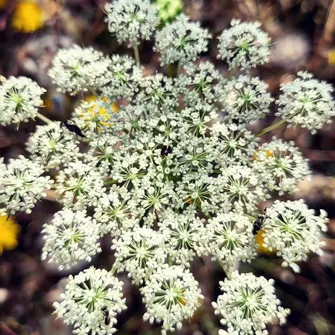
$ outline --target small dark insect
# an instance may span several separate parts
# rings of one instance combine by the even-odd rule
[[[161,156],[167,156],[167,155],[172,153],[172,148],[171,146],[167,146],[163,145],[161,149]]]
[[[106,306],[103,306],[101,309],[103,313],[105,320],[104,319],[105,325],[109,325],[111,321],[109,316],[109,312]]]
[[[258,231],[262,229],[263,225],[264,222],[267,216],[266,217],[266,212],[267,208],[265,208],[262,213],[258,215],[253,224],[253,228],[252,232],[254,236],[257,235]]]
[[[78,136],[83,137],[87,138],[86,137],[82,132],[82,131],[79,127],[74,124],[72,124],[67,121],[63,121],[62,123],[61,121],[61,127],[65,126],[68,130],[76,134]]]

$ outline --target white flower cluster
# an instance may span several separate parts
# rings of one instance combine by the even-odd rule
[[[284,202],[276,201],[272,207],[268,208],[266,213],[267,217],[264,223],[263,228],[264,232],[263,236],[264,240],[264,246],[271,251],[275,251],[283,260],[282,266],[290,266],[294,271],[299,272],[299,267],[296,262],[305,261],[309,252],[318,254],[322,254],[322,247],[324,243],[321,239],[321,231],[327,231],[327,225],[326,212],[322,210],[320,216],[314,215],[314,211],[308,208],[302,201],[290,201]]]
[[[101,86],[105,81],[104,76],[111,61],[100,52],[92,48],[82,48],[76,45],[69,49],[61,49],[53,60],[52,67],[49,72],[49,75],[54,83],[61,92],[67,92],[73,95],[77,94],[82,91],[86,91],[90,89],[94,89]]]
[[[276,297],[274,293],[274,279],[267,280],[263,277],[257,277],[250,273],[239,274],[238,272],[234,272],[230,279],[225,279],[224,282],[220,282],[221,289],[224,293],[219,296],[217,302],[212,303],[216,314],[222,317],[221,322],[228,330],[219,330],[219,335],[267,335],[266,324],[272,321],[276,318],[280,319],[280,324],[284,324],[286,320],[286,316],[289,314],[289,310],[281,307],[280,302]]]
[[[224,85],[223,93],[221,97],[227,112],[230,117],[241,123],[250,123],[258,120],[263,117],[268,113],[270,104],[273,100],[267,90],[267,85],[258,78],[256,77],[240,76],[228,82]]]
[[[134,59],[126,55],[112,55],[110,64],[106,73],[104,74],[106,79],[104,86],[100,88],[102,95],[111,99],[114,98],[131,98],[139,89],[139,85],[143,79],[142,73],[142,69],[136,65]]]
[[[139,44],[141,40],[148,40],[151,36],[160,21],[157,12],[157,8],[148,0],[117,0],[105,6],[107,17],[108,28],[111,33],[116,35],[116,37],[119,43],[128,42],[129,46],[133,47]]]
[[[79,151],[78,142],[73,134],[71,133],[64,132],[57,123],[51,123],[53,124],[42,126],[37,126],[35,133],[30,137],[27,143],[27,150],[31,153],[31,158],[34,162],[38,162],[46,168],[44,169],[60,168],[64,162],[69,162],[72,160],[78,159],[81,155]]]
[[[267,187],[271,190],[277,190],[281,196],[285,192],[295,192],[297,185],[297,181],[306,179],[310,174],[307,161],[302,155],[302,154],[294,144],[294,142],[285,142],[279,139],[274,138],[271,142],[265,143],[257,149],[253,157],[254,158],[253,165],[264,177],[267,182]]]
[[[18,123],[26,121],[31,118],[35,118],[38,112],[38,108],[42,106],[43,102],[41,98],[42,94],[44,94],[45,90],[32,80],[26,77],[11,77],[0,85],[0,125],[7,125],[13,123]]]
[[[277,316],[283,324],[288,311],[280,307],[274,293],[273,282],[248,274],[240,275],[235,271],[241,262],[251,262],[256,256],[255,219],[259,213],[258,204],[272,197],[294,191],[297,182],[309,176],[308,163],[294,144],[273,138],[269,143],[260,142],[259,137],[270,129],[265,128],[257,136],[247,126],[267,114],[272,100],[264,81],[245,75],[227,78],[209,61],[196,61],[200,53],[206,50],[210,34],[197,23],[190,22],[184,13],[157,33],[155,50],[160,51],[163,65],[178,62],[184,72],[175,78],[160,73],[144,76],[143,68],[130,57],[115,55],[109,58],[91,48],[84,49],[77,46],[67,50],[60,50],[49,73],[61,91],[73,94],[90,90],[94,96],[78,103],[73,118],[61,128],[58,122],[38,127],[27,144],[33,161],[21,157],[6,164],[0,160],[0,198],[1,212],[30,211],[52,183],[51,178],[42,176],[45,169],[56,179],[53,190],[63,207],[43,229],[45,243],[42,257],[62,268],[72,269],[76,264],[91,260],[100,250],[99,239],[105,235],[110,235],[115,259],[111,272],[91,268],[70,279],[61,303],[56,303],[56,312],[80,334],[109,334],[115,331],[116,315],[125,308],[121,292],[121,283],[111,274],[125,272],[135,285],[139,284],[146,310],[143,318],[151,322],[162,322],[162,334],[181,328],[183,320],[190,319],[203,300],[199,285],[190,271],[194,260],[208,256],[219,263],[228,277],[222,285],[223,294],[213,306],[223,319],[220,334],[266,334],[265,326]],[[310,252],[321,254],[321,234],[326,228],[324,215],[317,216],[301,202],[276,202],[267,211],[262,222],[263,246],[275,252],[282,259],[283,265],[298,270],[298,262],[306,260]],[[283,118],[279,124],[296,122],[297,118],[312,130],[317,129],[332,116],[331,87],[301,74],[298,80],[281,88],[283,92],[277,103]],[[240,67],[245,70],[267,61],[269,53],[269,36],[261,31],[258,23],[241,23],[234,21],[233,26],[220,36],[219,54],[231,68]],[[109,27],[121,42],[127,41],[136,49],[140,40],[147,39],[153,34],[158,22],[156,11],[149,1],[119,0],[107,6]],[[35,111],[39,103],[28,105]],[[294,110],[294,117],[286,112]]]
[[[231,28],[223,31],[219,38],[218,52],[219,50],[218,58],[226,61],[229,66],[229,69],[233,69],[239,67],[244,70],[246,70],[268,62],[270,54],[269,47],[270,43],[270,39],[269,35],[260,29],[261,24],[258,22],[241,22],[235,19],[231,23]]]
[[[299,72],[297,79],[290,83],[281,85],[281,89],[282,93],[276,103],[279,106],[277,114],[289,124],[294,127],[299,125],[310,130],[313,134],[326,123],[330,123],[332,118],[335,114],[335,104],[332,96],[333,90],[332,86],[323,81],[320,81],[314,78],[312,74],[305,72]]]
[[[197,308],[201,305],[204,298],[198,286],[198,283],[190,272],[182,267],[178,266],[168,266],[166,265],[154,273],[150,278],[150,280],[146,286],[142,288],[143,300],[148,311],[144,314],[144,320],[149,320],[150,323],[156,322],[163,322],[162,331],[162,335],[166,335],[168,331],[174,331],[182,328],[182,320],[192,317]]]
[[[201,28],[199,23],[189,22],[189,18],[185,14],[180,14],[175,21],[167,25],[160,31],[156,35],[156,42],[154,50],[161,54],[161,61],[162,65],[170,64],[178,61],[182,66],[197,59],[200,53],[207,51],[208,40],[212,35],[208,33],[207,29]]]
[[[48,261],[59,265],[59,269],[69,268],[80,260],[90,261],[92,256],[101,251],[99,244],[100,230],[95,221],[88,217],[86,211],[73,211],[69,209],[65,209],[56,213],[52,221],[44,226],[43,232],[45,240],[45,244],[43,250],[42,259],[48,259]]]
[[[81,335],[89,333],[105,335],[112,334],[118,330],[114,327],[117,322],[116,315],[126,308],[125,301],[122,291],[123,284],[109,272],[105,270],[97,269],[92,267],[83,271],[74,277],[70,275],[65,292],[61,294],[62,301],[54,303],[57,315],[63,318],[66,323],[74,325],[74,333]]]
[[[6,212],[13,214],[18,211],[25,211],[26,213],[30,213],[40,199],[46,195],[45,191],[51,188],[52,181],[49,176],[43,176],[44,172],[43,166],[24,157],[22,155],[16,159],[11,159],[8,165],[3,164],[3,160],[0,160],[0,213],[4,214]]]

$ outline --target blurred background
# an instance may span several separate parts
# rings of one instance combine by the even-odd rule
[[[233,17],[248,21],[259,20],[273,39],[271,62],[253,72],[266,81],[273,96],[278,96],[280,83],[291,81],[298,70],[309,70],[319,79],[335,84],[335,0],[198,0],[157,0],[163,24],[172,20],[180,11],[184,11],[194,20],[198,20],[214,34],[209,50],[201,59],[214,61],[223,74],[228,72],[226,66],[216,60],[216,38],[229,24]],[[308,335],[330,335],[335,333],[335,125],[331,123],[314,135],[303,129],[279,129],[265,136],[263,140],[269,139],[274,135],[283,139],[295,141],[309,161],[313,174],[311,180],[300,183],[298,193],[282,199],[305,199],[308,206],[317,210],[324,208],[330,216],[329,232],[324,237],[326,244],[324,255],[320,257],[311,255],[307,263],[301,263],[301,274],[296,274],[280,267],[280,260],[263,248],[259,249],[259,257],[249,265],[242,266],[242,271],[252,271],[256,274],[275,279],[278,296],[283,306],[292,309],[287,324],[281,328],[275,324],[269,327],[269,334]],[[103,8],[107,0],[0,0],[0,75],[6,77],[24,75],[37,81],[39,85],[47,89],[42,113],[54,120],[63,120],[69,117],[74,107],[82,97],[71,97],[58,93],[52,85],[47,73],[53,58],[59,48],[68,47],[75,43],[81,46],[94,46],[106,54],[125,53],[132,55],[132,51],[118,44],[108,31],[105,22]],[[42,244],[41,227],[60,208],[50,193],[48,199],[38,204],[31,215],[19,213],[6,222],[6,217],[0,217],[0,335],[71,335],[71,329],[53,316],[52,302],[58,299],[64,285],[64,279],[70,272],[59,272],[57,268],[40,260]],[[178,334],[193,335],[216,335],[220,321],[214,316],[211,304],[219,294],[218,282],[224,279],[224,274],[217,265],[205,258],[205,265],[196,261],[193,265],[193,272],[206,297],[202,307]],[[142,321],[143,309],[138,289],[132,285],[124,275],[119,277],[125,282],[124,290],[128,308],[118,319],[118,335],[160,335],[159,325],[152,326]],[[25,143],[39,121],[21,124],[18,130],[14,127],[0,127],[0,156],[8,159],[22,154],[26,155]],[[152,42],[146,42],[140,45],[141,59],[147,75],[157,71],[168,72],[169,68],[160,68],[158,55],[152,53]],[[92,261],[95,266],[110,268],[113,262],[109,239],[104,239],[102,243],[103,252]],[[272,110],[268,116],[253,127],[258,130],[270,124],[274,118]],[[89,265],[83,262],[71,271],[74,275]]]

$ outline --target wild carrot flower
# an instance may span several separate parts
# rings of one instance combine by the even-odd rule
[[[237,334],[241,335],[264,334],[268,334],[265,326],[277,317],[282,325],[286,322],[286,318],[290,311],[281,307],[280,302],[275,295],[274,280],[267,280],[263,277],[257,277],[250,273],[237,274],[239,272],[234,272],[229,280],[228,278],[220,282],[220,287],[223,292],[218,298],[217,302],[212,303],[215,310],[215,314],[220,315],[221,319],[221,323],[227,330],[219,329],[219,335]]]
[[[116,315],[126,309],[125,300],[122,292],[123,282],[120,281],[109,272],[103,269],[97,269],[91,267],[83,271],[74,277],[71,275],[65,288],[65,292],[61,296],[61,302],[54,302],[54,307],[58,316],[63,318],[66,324],[73,325],[75,334],[84,334],[88,331],[95,335],[102,334],[111,334],[117,331],[114,327],[117,322]],[[106,321],[107,317],[109,320],[108,324]]]
[[[313,78],[313,75],[307,72],[298,72],[298,78],[293,81],[293,82],[281,85],[281,89],[282,93],[276,103],[278,106],[278,111],[276,114],[286,121],[289,125],[294,127],[299,125],[310,130],[313,134],[326,123],[331,123],[331,117],[335,115],[335,103],[333,97],[332,98],[333,89],[331,85]]]
[[[0,124],[5,125],[13,123],[18,123],[27,121],[31,118],[35,118],[38,112],[38,108],[42,106],[43,102],[41,96],[45,91],[45,89],[41,88],[37,83],[26,77],[10,77],[9,79],[4,81],[0,87]]]
[[[218,58],[226,61],[230,70],[239,67],[244,70],[246,70],[268,62],[270,53],[269,48],[270,42],[270,38],[268,34],[260,29],[261,24],[258,22],[241,22],[235,19],[231,21],[231,28],[224,30],[219,37],[219,43],[218,47],[219,51]]]

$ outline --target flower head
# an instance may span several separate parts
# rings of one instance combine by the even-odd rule
[[[21,229],[20,227],[15,221],[12,217],[5,215],[1,215],[0,218],[0,255],[2,254],[4,250],[10,250],[15,249],[18,243],[17,239],[18,235],[19,234]]]
[[[222,102],[225,110],[227,111],[229,118],[233,119],[241,123],[248,123],[259,120],[261,118],[269,112],[269,106],[273,100],[267,90],[267,84],[266,84],[256,77],[242,76],[227,82],[223,89],[223,93],[220,99]]]
[[[21,31],[27,33],[34,32],[39,29],[43,27],[44,23],[44,14],[42,9],[40,5],[30,0],[19,1],[15,6],[11,22],[12,27],[16,30]]]
[[[310,130],[313,134],[326,123],[330,123],[332,118],[335,114],[335,103],[332,97],[333,89],[331,85],[313,78],[312,74],[305,72],[299,72],[297,79],[290,83],[281,85],[281,89],[282,93],[276,103],[278,106],[278,111],[276,114],[284,120],[290,125],[294,127],[299,125]]]
[[[114,327],[117,322],[116,315],[126,309],[125,300],[122,293],[123,283],[106,270],[90,267],[74,277],[69,275],[69,280],[65,288],[65,292],[61,294],[62,301],[54,303],[55,312],[58,316],[63,318],[66,323],[74,325],[74,334],[87,334],[88,330],[94,335],[111,334],[117,331]],[[110,322],[107,325],[106,318],[108,317]]]
[[[224,30],[219,37],[218,51],[219,50],[218,58],[225,60],[228,64],[230,70],[239,67],[245,70],[261,64],[267,63],[270,55],[269,48],[270,40],[269,35],[260,29],[261,24],[258,22],[244,22],[242,23],[238,20],[234,19],[231,23],[231,28]]]
[[[127,55],[112,55],[110,64],[108,70],[105,74],[106,79],[104,85],[100,88],[103,95],[111,99],[116,98],[125,98],[130,99],[139,89],[139,85],[143,79],[143,69],[135,64],[135,60]]]
[[[76,162],[71,162],[62,170],[61,170],[57,176],[55,188],[58,199],[63,205],[69,208],[82,209],[90,205],[96,205],[101,194],[105,189],[103,186],[103,178],[99,170],[92,164],[86,164],[80,161],[74,161]]]
[[[48,261],[59,265],[60,269],[66,268],[67,269],[81,261],[91,261],[92,257],[101,251],[99,242],[100,232],[100,228],[96,221],[90,218],[85,211],[73,211],[69,209],[64,209],[55,214],[53,220],[49,223],[44,225],[43,231],[45,243],[42,254],[42,259],[48,259]]]
[[[51,187],[52,181],[49,176],[43,176],[44,170],[42,166],[20,155],[19,158],[10,160],[7,166],[0,161],[0,205],[4,206],[10,214],[14,214],[17,211],[24,211],[30,214],[37,201],[41,199],[41,197],[46,196],[45,191]]]
[[[91,47],[87,48],[82,48],[76,45],[69,49],[63,49],[59,50],[52,63],[52,67],[49,71],[49,75],[55,84],[61,92],[68,92],[74,95],[82,91],[86,91],[90,88],[98,88],[105,83],[105,75],[110,64],[110,59],[104,57],[102,53],[96,50]]]
[[[274,140],[259,147],[253,157],[253,165],[258,172],[263,176],[268,188],[271,190],[277,190],[281,195],[285,192],[294,192],[296,188],[297,182],[306,178],[310,175],[310,172],[307,161],[298,149],[293,142],[285,142],[281,140],[274,139]]]
[[[232,213],[226,214],[220,213],[215,217],[208,220],[208,224],[206,226],[207,233],[205,238],[208,251],[212,255],[214,260],[218,260],[222,266],[224,266],[229,273],[238,261],[249,261],[255,257],[256,253],[255,243],[253,243],[252,224],[246,216]]]
[[[46,90],[40,87],[39,87],[37,83],[26,77],[11,77],[0,86],[0,124],[4,125],[26,121],[31,118],[35,118],[38,112],[38,108],[42,106],[43,102],[41,96]]]
[[[318,254],[322,254],[322,247],[324,243],[321,240],[321,231],[327,231],[325,213],[323,210],[320,216],[314,215],[314,211],[310,209],[302,201],[290,201],[282,202],[277,200],[271,207],[267,209],[266,216],[263,226],[263,230],[264,246],[271,251],[276,249],[276,254],[283,258],[282,266],[289,266],[298,273],[299,269],[297,262],[306,260],[310,252]]]
[[[174,331],[181,328],[183,320],[190,318],[201,304],[204,297],[201,293],[198,283],[194,278],[190,271],[180,266],[172,266],[170,267],[166,265],[158,269],[154,274],[150,276],[150,280],[146,284],[141,290],[146,308],[146,312],[143,316],[144,320],[149,320],[152,324],[155,320],[159,322],[163,321],[162,334],[166,335],[168,331]]]
[[[118,239],[114,239],[112,248],[115,250],[115,257],[116,259],[114,265],[118,272],[127,271],[134,282],[136,284],[142,283],[150,278],[153,271],[162,265],[166,259],[166,250],[164,247],[164,239],[163,235],[149,228],[134,227],[132,231],[125,231]]]
[[[215,314],[222,316],[221,324],[225,326],[227,330],[219,330],[219,335],[237,334],[241,335],[268,334],[266,330],[266,325],[278,317],[281,325],[286,322],[286,317],[290,311],[281,307],[280,302],[275,295],[274,280],[267,280],[263,277],[257,277],[250,273],[238,274],[238,272],[234,272],[230,279],[225,279],[224,282],[220,282],[221,289],[224,293],[219,296],[217,302],[211,303],[215,309]]]
[[[199,23],[190,22],[187,16],[183,14],[180,14],[175,21],[165,26],[162,30],[157,32],[156,37],[156,42],[154,50],[161,53],[161,61],[162,65],[170,64],[178,61],[182,65],[196,60],[201,52],[207,51],[208,39],[212,36],[208,33],[207,29],[201,28]]]
[[[205,229],[203,221],[196,215],[196,211],[191,207],[186,210],[181,214],[177,214],[170,210],[165,212],[159,224],[161,234],[165,237],[166,245],[168,251],[169,259],[176,264],[186,266],[184,267],[189,267],[191,262],[196,255],[201,256],[204,252],[204,247],[203,238],[207,233],[207,225]]]
[[[128,42],[129,47],[133,47],[139,44],[141,40],[149,40],[153,32],[159,23],[159,18],[157,15],[157,8],[148,0],[118,0],[106,5],[106,7],[108,28],[111,33],[115,34],[119,43]]]
[[[56,122],[49,125],[38,126],[35,132],[29,139],[27,143],[27,150],[30,152],[32,160],[41,164],[47,169],[58,168],[65,163],[68,163],[80,157],[79,149],[76,138],[72,133],[64,132]]]
[[[209,62],[200,62],[197,66],[193,64],[189,64],[185,66],[186,74],[180,75],[178,78],[178,83],[180,86],[186,102],[187,106],[193,107],[199,104],[203,105],[205,103],[212,104],[217,101],[220,90],[220,84],[222,84],[223,78],[220,74],[215,68],[213,64]]]

